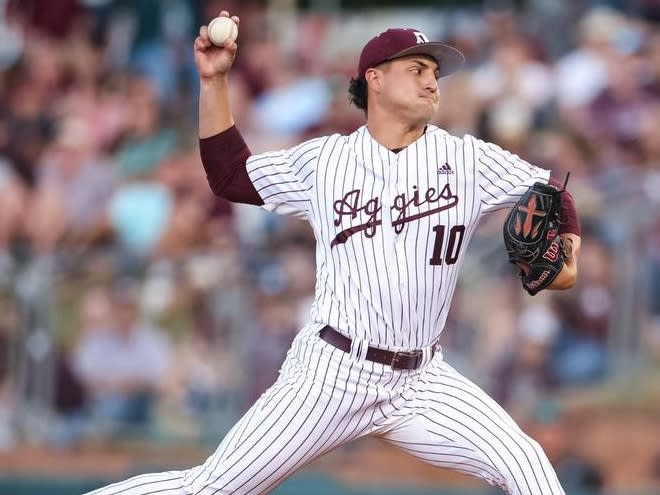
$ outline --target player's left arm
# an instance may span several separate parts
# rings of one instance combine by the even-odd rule
[[[559,234],[563,242],[563,246],[565,257],[562,269],[553,282],[546,288],[552,290],[561,290],[568,289],[574,286],[577,281],[578,271],[578,261],[581,245],[581,229],[574,199],[569,191],[565,190],[562,185],[555,178],[551,177],[548,183],[560,189],[564,189],[561,194],[560,223]]]
[[[481,196],[481,206],[484,213],[510,207],[536,182],[546,182],[561,191],[559,205],[559,228],[558,233],[564,243],[565,258],[563,266],[553,281],[544,288],[559,290],[568,289],[576,283],[577,277],[578,256],[580,251],[580,225],[573,197],[564,185],[550,175],[549,171],[535,166],[515,155],[492,143],[488,143],[468,136],[464,139],[475,152],[477,170],[479,178],[477,191]],[[526,268],[517,263],[522,270]]]

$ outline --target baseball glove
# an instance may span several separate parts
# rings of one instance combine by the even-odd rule
[[[503,231],[504,242],[510,262],[515,264],[520,268],[519,275],[524,289],[533,296],[551,284],[564,266],[565,254],[562,241],[558,234],[559,226],[560,196],[562,191],[550,185],[537,182],[523,195],[509,213],[504,224]]]

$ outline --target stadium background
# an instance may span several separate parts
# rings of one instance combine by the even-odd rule
[[[274,0],[270,2],[197,0],[0,0],[0,494],[74,494],[135,473],[192,466],[204,460],[233,421],[273,381],[293,334],[306,316],[314,286],[313,240],[305,224],[213,198],[208,190],[196,147],[196,76],[190,50],[197,28],[224,8],[242,17],[239,54],[232,75],[232,99],[237,122],[253,152],[287,147],[313,135],[356,129],[363,116],[347,103],[347,85],[363,42],[389,26],[411,26],[461,47],[469,60],[466,70],[441,82],[442,102],[436,123],[455,134],[470,133],[499,144],[563,177],[567,171],[584,227],[579,285],[569,292],[525,296],[506,265],[500,233],[502,217],[487,218],[474,239],[443,338],[446,360],[490,392],[546,449],[569,493],[651,494],[660,491],[660,57],[660,3],[656,0],[413,1]],[[284,484],[276,493],[346,493],[488,494],[486,485],[420,463],[372,439],[335,451]]]

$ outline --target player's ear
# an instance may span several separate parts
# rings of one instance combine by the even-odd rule
[[[365,73],[365,78],[367,85],[372,91],[379,92],[382,88],[382,72],[374,68],[369,68]]]

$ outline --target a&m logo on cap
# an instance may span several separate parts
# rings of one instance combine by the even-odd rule
[[[416,40],[417,44],[428,43],[429,41],[428,37],[425,34],[418,31],[414,31],[414,33]]]

